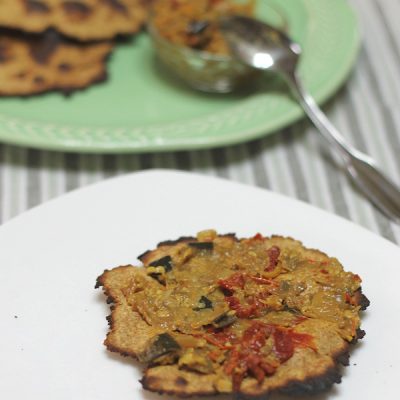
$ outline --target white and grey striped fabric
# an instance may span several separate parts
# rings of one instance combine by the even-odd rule
[[[220,176],[229,179],[269,189],[307,202],[353,221],[400,245],[400,227],[391,222],[365,200],[326,153],[322,152],[319,139],[308,122],[304,121],[258,141],[226,148],[188,152],[111,156],[66,154],[32,150],[0,144],[0,222],[4,222],[30,208],[73,189],[119,174],[151,168],[173,168]],[[384,170],[400,185],[400,26],[397,21],[400,14],[400,0],[350,0],[357,12],[363,29],[363,44],[357,65],[346,86],[325,107],[328,116],[355,146],[373,156]]]

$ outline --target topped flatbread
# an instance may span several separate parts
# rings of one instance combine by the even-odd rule
[[[146,4],[150,0],[21,0],[0,0],[0,26],[10,28],[37,33],[43,32],[50,28],[55,29],[65,35],[82,41],[111,39],[117,35],[133,34],[140,30],[144,23],[147,15]]]
[[[79,43],[65,38],[54,31],[48,31],[41,35],[26,35],[10,31],[0,30],[0,96],[25,96],[55,90],[59,90],[65,93],[70,93],[76,90],[84,89],[94,83],[103,81],[107,78],[106,61],[113,48],[113,44],[108,42],[92,43]]]
[[[361,280],[358,275],[345,271],[339,261],[317,250],[307,249],[299,242],[290,238],[275,236],[268,238],[258,234],[248,239],[237,239],[235,235],[217,235],[214,230],[200,232],[196,237],[188,237],[161,243],[156,248],[141,255],[142,267],[124,266],[105,272],[98,278],[97,286],[102,286],[112,305],[112,313],[108,319],[111,328],[104,343],[109,350],[134,357],[147,365],[142,382],[144,388],[152,391],[183,396],[234,393],[249,396],[265,395],[277,391],[293,394],[316,393],[327,389],[341,380],[340,364],[348,365],[348,348],[365,334],[360,328],[360,312],[370,304],[361,291]]]

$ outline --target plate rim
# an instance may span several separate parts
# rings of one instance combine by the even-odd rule
[[[214,176],[207,175],[197,172],[165,168],[153,168],[149,169],[131,172],[107,178],[101,181],[91,183],[83,187],[79,187],[31,208],[12,218],[0,225],[0,236],[11,224],[18,223],[27,216],[35,214],[45,208],[74,197],[81,196],[82,192],[91,191],[106,186],[115,182],[124,180],[128,181],[133,178],[141,176],[147,177],[160,176],[167,182],[169,177],[185,177],[183,178],[193,177],[197,179],[240,187],[256,191],[282,200],[282,201],[295,204],[334,220],[338,223],[350,226],[354,229],[359,230],[362,234],[371,236],[385,243],[400,253],[400,245],[397,244],[359,224],[327,210],[299,199],[264,188],[255,186],[251,184],[236,181],[218,176]]]
[[[300,107],[294,104],[289,111],[270,120],[266,120],[257,125],[251,125],[243,131],[238,132],[234,131],[228,134],[214,136],[169,138],[165,139],[154,137],[149,141],[145,136],[141,137],[141,130],[145,130],[148,126],[105,127],[80,125],[76,126],[58,123],[38,121],[5,115],[0,112],[0,141],[4,143],[14,145],[45,150],[74,152],[78,153],[111,154],[119,154],[206,149],[242,143],[261,138],[275,132],[280,129],[290,125],[304,117],[304,113]],[[354,9],[347,1],[335,2],[335,7],[345,14],[349,21],[348,25],[349,35],[346,39],[346,53],[334,77],[318,87],[313,94],[318,104],[322,104],[330,98],[345,83],[355,64],[361,47],[361,34],[360,25]],[[167,130],[186,125],[186,129],[190,129],[189,125],[199,123],[204,117],[195,117],[184,121],[151,124],[150,127],[156,130]],[[92,138],[85,138],[85,132],[93,132],[100,137],[108,132],[112,136],[121,138],[119,140],[108,140],[96,141]],[[314,6],[313,0],[302,0],[306,11],[312,10]],[[239,103],[221,111],[222,112],[240,107]],[[138,131],[135,138],[129,138],[134,130]],[[73,134],[77,131],[81,132],[79,136]],[[39,135],[37,131],[44,132]],[[212,117],[212,113],[207,115]]]

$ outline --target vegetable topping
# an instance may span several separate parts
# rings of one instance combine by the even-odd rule
[[[142,319],[146,326],[158,332],[146,345],[146,349],[137,355],[141,361],[150,362],[152,367],[169,366],[169,371],[182,371],[209,377],[215,390],[229,393],[233,391],[240,392],[283,379],[280,371],[292,368],[326,365],[326,370],[335,365],[330,360],[336,360],[348,345],[364,335],[360,327],[360,311],[368,306],[369,302],[361,292],[361,280],[358,275],[345,271],[337,259],[329,257],[319,251],[307,249],[294,240],[280,237],[267,238],[259,234],[247,239],[238,239],[233,235],[218,236],[214,230],[200,232],[197,237],[161,243],[156,250],[145,253],[142,259],[145,273],[132,272],[133,276],[122,290],[126,304]],[[179,375],[183,386],[185,375]],[[293,373],[292,380],[299,376]]]

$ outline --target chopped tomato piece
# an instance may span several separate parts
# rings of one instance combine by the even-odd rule
[[[351,296],[347,291],[345,294],[345,301],[349,304],[354,305],[352,306],[356,306],[358,305],[357,298],[356,300],[355,296]]]
[[[277,247],[277,246],[273,246],[267,250],[267,252],[269,259],[269,263],[267,267],[266,266],[265,271],[269,272],[273,270],[274,270],[278,263],[278,261],[280,254],[280,248]]]
[[[266,285],[271,285],[276,286],[280,284],[278,283],[272,279],[265,278],[261,277],[253,276],[249,276],[250,279],[259,284]]]
[[[321,269],[320,272],[324,274],[330,274],[328,273],[330,272],[325,269]]]
[[[294,344],[290,336],[284,330],[280,329],[276,329],[273,334],[274,342],[274,350],[280,361],[283,362],[291,358],[294,352]]]
[[[208,357],[213,361],[214,361],[214,362],[218,360],[221,355],[221,352],[218,350],[213,350],[208,353]]]
[[[231,309],[236,311],[236,315],[240,318],[248,318],[253,317],[258,315],[258,312],[261,305],[256,299],[253,299],[253,300],[250,304],[245,306],[241,304],[239,299],[233,296],[229,296],[224,299],[227,301],[230,308]]]
[[[218,285],[229,292],[232,293],[234,292],[236,288],[240,288],[243,289],[245,284],[245,278],[244,274],[240,273],[235,273],[228,278],[226,279],[222,279],[218,280]]]
[[[313,337],[309,334],[297,333],[289,329],[280,328],[276,328],[273,333],[274,343],[274,350],[280,361],[283,362],[287,360],[293,356],[294,351],[295,347],[308,347],[316,349],[315,345],[313,341]]]
[[[201,336],[208,342],[224,350],[232,348],[232,344],[236,342],[236,338],[235,334],[227,329],[222,329],[215,330],[215,328],[211,328],[207,331],[210,333],[206,335]]]
[[[216,338],[212,336],[206,335],[204,335],[203,338],[208,342],[220,348],[221,349],[226,350],[230,348],[230,346],[228,346]]]
[[[225,365],[224,370],[228,375],[232,375],[233,391],[238,391],[245,376],[249,374],[255,377],[260,384],[266,376],[275,373],[276,367],[266,362],[260,354],[260,350],[265,344],[273,329],[272,326],[259,322],[254,322],[249,328],[244,331],[241,341],[240,346],[235,347],[231,352],[228,360]]]
[[[237,348],[234,348],[231,352],[228,360],[225,364],[224,366],[224,370],[226,374],[231,375],[234,371],[234,370],[237,366],[240,358],[240,354]]]

